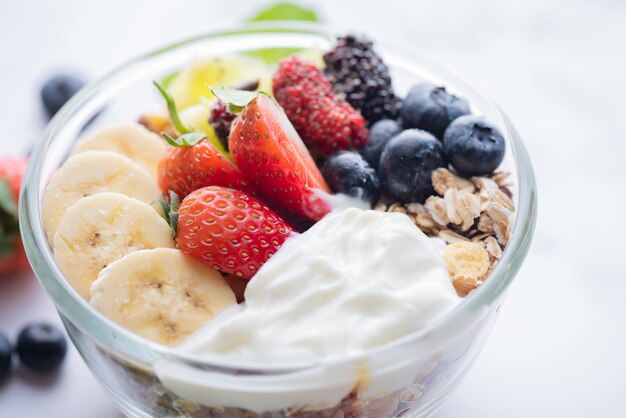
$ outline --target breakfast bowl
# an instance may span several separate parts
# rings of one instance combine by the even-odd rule
[[[432,415],[461,381],[483,346],[496,319],[507,290],[520,268],[529,248],[536,220],[536,190],[532,168],[523,143],[511,123],[497,105],[485,94],[397,42],[376,40],[376,48],[390,68],[396,91],[402,97],[415,82],[427,80],[469,100],[474,112],[482,115],[498,127],[505,138],[507,149],[503,165],[511,173],[512,193],[516,208],[510,229],[510,237],[499,261],[485,282],[466,297],[453,309],[415,332],[366,351],[298,364],[236,363],[201,357],[147,340],[123,328],[93,308],[66,280],[57,265],[45,234],[42,218],[42,203],[46,186],[54,172],[69,157],[76,142],[90,131],[114,122],[133,122],[146,112],[162,110],[163,104],[150,81],[163,79],[197,60],[262,51],[328,50],[336,39],[336,33],[325,27],[284,22],[249,25],[211,33],[173,44],[130,61],[81,91],[55,116],[31,157],[22,192],[20,222],[25,248],[36,275],[55,304],[72,341],[95,376],[123,412],[130,417],[192,417],[395,418],[424,417]]]

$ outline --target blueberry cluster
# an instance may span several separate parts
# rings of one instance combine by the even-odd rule
[[[366,143],[358,152],[347,151],[330,158],[326,163],[324,174],[332,190],[374,202],[381,194],[398,202],[423,202],[434,193],[431,176],[436,168],[450,166],[462,176],[476,176],[488,174],[498,167],[504,158],[505,144],[503,136],[495,125],[478,116],[472,115],[467,101],[450,93],[443,87],[425,82],[411,88],[402,105],[398,119],[385,118],[373,124]]]
[[[36,372],[50,372],[59,368],[65,358],[67,350],[67,343],[64,334],[58,329],[51,325],[43,323],[35,323],[24,327],[18,336],[16,345],[14,349],[7,337],[0,333],[0,380],[4,379],[9,373],[11,369],[13,352],[15,352],[24,366]]]

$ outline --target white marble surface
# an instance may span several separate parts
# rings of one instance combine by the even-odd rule
[[[536,0],[516,1],[476,0],[471,2],[446,0],[400,1],[371,2],[330,0],[315,2],[327,18],[341,28],[358,29],[412,43],[425,54],[487,90],[502,105],[524,137],[535,166],[540,195],[539,223],[531,252],[512,289],[491,339],[466,379],[436,417],[441,418],[474,417],[625,417],[626,339],[623,322],[626,315],[626,272],[622,261],[626,231],[623,214],[626,203],[624,167],[626,120],[623,115],[626,92],[624,43],[626,39],[626,3],[619,0]],[[223,1],[135,1],[112,0],[105,2],[2,0],[0,10],[0,152],[19,154],[39,135],[46,124],[38,100],[39,85],[50,73],[60,69],[78,69],[90,78],[98,77],[116,65],[141,52],[224,23],[240,21],[260,5],[253,0]],[[72,349],[63,371],[43,382],[19,370],[0,390],[0,417],[10,417],[119,418],[118,412]],[[33,277],[26,277],[0,282],[0,329],[14,336],[19,327],[32,318],[59,322],[52,306]]]

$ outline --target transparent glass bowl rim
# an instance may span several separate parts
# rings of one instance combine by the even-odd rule
[[[242,367],[213,363],[199,364],[196,358],[144,339],[110,321],[94,309],[74,291],[57,268],[46,240],[40,215],[41,197],[45,182],[41,177],[47,152],[57,132],[72,116],[77,109],[89,102],[90,98],[111,79],[124,72],[131,71],[145,62],[181,47],[191,46],[195,43],[228,36],[254,36],[259,33],[308,34],[333,39],[337,31],[323,25],[284,21],[240,25],[221,30],[217,30],[176,43],[138,57],[118,67],[99,80],[87,86],[68,102],[49,124],[43,138],[36,146],[30,160],[23,184],[20,205],[20,224],[25,248],[33,270],[63,316],[100,345],[127,359],[147,365],[161,359],[167,359],[200,366],[219,369],[226,373],[241,371]],[[499,111],[506,127],[505,135],[514,159],[518,182],[518,205],[510,240],[499,263],[487,281],[449,313],[420,330],[397,341],[363,354],[368,355],[381,355],[401,345],[414,345],[422,340],[437,338],[445,340],[453,337],[464,317],[499,299],[515,276],[527,254],[536,221],[536,189],[533,171],[524,145],[509,120],[489,97],[472,85],[471,89],[479,94]],[[406,56],[449,80],[470,89],[469,85],[417,53],[412,48],[387,41],[397,51],[399,47]],[[271,373],[273,367],[260,367],[256,369],[245,367],[251,373]],[[350,356],[333,360],[337,362],[354,360]],[[281,372],[281,367],[276,367],[275,372]]]

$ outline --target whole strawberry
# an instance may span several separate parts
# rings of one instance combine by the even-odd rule
[[[176,139],[163,131],[162,136],[172,147],[167,150],[160,161],[157,170],[159,188],[166,196],[171,191],[177,194],[181,199],[193,191],[206,186],[215,185],[229,187],[255,194],[255,190],[241,172],[231,161],[206,139],[206,135],[186,125],[181,121],[174,100],[160,84],[153,82],[167,103],[168,109],[173,127],[180,135]]]
[[[237,165],[262,193],[270,199],[277,208],[311,220],[319,220],[330,211],[330,206],[320,197],[320,192],[330,193],[328,186],[304,144],[287,117],[271,98],[263,94],[255,94],[249,100],[233,123],[229,139],[230,151]]]
[[[0,276],[4,276],[24,270],[29,267],[28,261],[25,254],[19,233],[18,216],[18,203],[21,183],[27,163],[26,159],[6,157],[8,158],[0,158]]]
[[[174,143],[164,154],[158,165],[158,181],[159,187],[163,193],[174,191],[181,199],[193,191],[206,186],[213,185],[225,186],[255,194],[255,189],[238,168],[209,142],[202,139],[199,143],[184,145]]]
[[[302,61],[296,57],[292,57],[281,62],[273,78],[273,89],[275,97],[282,107],[304,142],[316,153],[324,157],[340,150],[352,148],[359,148],[365,144],[368,134],[364,118],[348,103],[335,96],[331,85],[322,72],[312,64]]]
[[[223,272],[250,279],[259,269],[282,245],[287,238],[294,232],[289,225],[263,203],[257,199],[237,190],[216,186],[211,186],[194,191],[183,200],[178,211],[177,232],[177,242],[181,251],[210,266]]]

